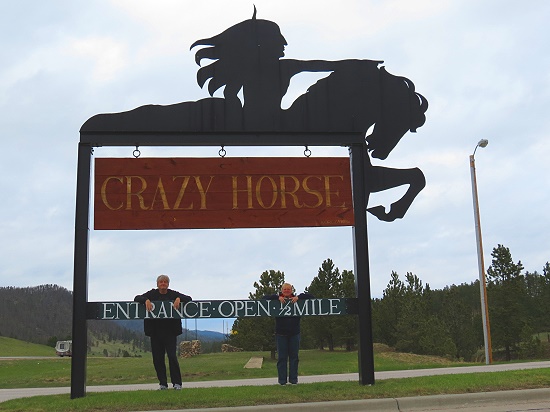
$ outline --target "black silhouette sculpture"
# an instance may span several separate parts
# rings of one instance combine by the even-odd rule
[[[428,106],[426,99],[415,91],[414,84],[408,79],[390,74],[381,66],[382,61],[360,60],[325,61],[321,60],[306,61],[282,58],[287,43],[275,22],[257,19],[255,9],[253,18],[237,24],[213,37],[196,41],[191,47],[204,46],[195,53],[195,61],[200,65],[204,59],[215,61],[199,69],[197,75],[198,84],[202,87],[207,83],[210,96],[224,86],[223,98],[214,97],[168,105],[146,105],[127,112],[96,115],[83,124],[80,132],[220,133],[304,132],[335,133],[358,133],[363,135],[374,125],[372,133],[365,137],[365,148],[373,158],[385,159],[408,130],[413,132],[425,122],[425,112]],[[410,185],[404,196],[393,204],[387,214],[383,205],[367,209],[380,220],[391,221],[403,217],[417,195],[425,186],[424,174],[418,169],[393,169],[369,164],[365,170],[369,193],[376,192],[406,184]],[[331,72],[328,76],[315,83],[286,110],[281,108],[281,102],[288,89],[292,76],[302,72]],[[242,89],[243,104],[238,96]]]

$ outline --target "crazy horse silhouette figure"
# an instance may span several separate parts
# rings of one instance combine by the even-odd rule
[[[195,61],[200,65],[204,59],[215,61],[198,69],[197,82],[203,88],[207,81],[210,96],[224,86],[223,97],[214,97],[168,105],[146,105],[127,112],[96,115],[83,124],[80,132],[170,132],[174,133],[243,132],[310,132],[359,133],[363,135],[374,125],[373,133],[365,137],[365,148],[373,158],[385,159],[408,130],[413,132],[425,122],[426,99],[416,92],[410,80],[390,74],[380,65],[383,61],[361,60],[347,60],[337,61],[284,59],[284,49],[287,43],[276,23],[256,18],[256,9],[253,18],[234,25],[216,36],[196,41],[191,47],[204,46],[195,53]],[[369,194],[405,184],[410,186],[403,197],[391,205],[388,214],[382,205],[367,210],[381,220],[390,221],[403,217],[417,195],[425,185],[424,174],[418,169],[396,169],[374,166],[369,163],[365,170]],[[281,102],[289,87],[291,78],[300,72],[330,72],[328,76],[314,84],[286,110],[281,108]],[[243,104],[238,96],[242,90]]]

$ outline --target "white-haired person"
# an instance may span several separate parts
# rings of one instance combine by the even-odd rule
[[[177,349],[177,337],[183,333],[181,319],[164,318],[162,319],[154,318],[144,319],[144,328],[145,336],[150,336],[153,362],[161,390],[168,389],[167,376],[167,372],[165,362],[165,354],[168,358],[171,381],[174,389],[179,390],[182,388],[182,378],[176,351]],[[172,301],[175,309],[179,310],[180,305],[188,302],[193,299],[189,296],[168,288],[171,279],[166,275],[161,275],[157,277],[157,288],[154,288],[143,294],[135,296],[134,301],[144,304],[148,312],[153,310],[153,301]]]

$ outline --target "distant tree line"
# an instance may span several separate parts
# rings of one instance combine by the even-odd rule
[[[72,327],[72,292],[63,287],[56,285],[48,284],[32,287],[0,287],[0,335],[29,342],[48,345],[54,347],[57,340],[66,340],[71,339]],[[88,352],[94,345],[94,341],[100,340],[106,342],[119,342],[132,344],[132,347],[141,350],[150,350],[150,343],[141,332],[132,331],[119,325],[112,321],[88,321]]]
[[[396,272],[392,272],[387,286],[380,298],[372,299],[373,336],[375,342],[384,343],[399,351],[442,356],[470,361],[480,361],[484,359],[483,347],[484,343],[481,312],[479,280],[468,284],[452,285],[440,290],[433,290],[413,273],[407,273],[402,280]],[[546,263],[541,272],[523,272],[521,261],[514,263],[509,249],[500,244],[492,250],[492,262],[487,271],[487,289],[491,337],[494,358],[505,360],[548,357],[548,344],[544,345],[543,341],[550,340],[550,263]],[[353,351],[358,342],[357,316],[351,315],[322,317],[308,316],[302,318],[302,349],[315,348],[333,350],[338,347]],[[229,340],[232,345],[248,350],[268,350],[275,358],[274,318],[239,318],[235,321]],[[342,298],[355,296],[354,272],[336,268],[331,259],[326,259],[306,290],[318,298]],[[285,281],[284,272],[270,270],[262,273],[258,282],[254,282],[255,291],[249,294],[249,299],[261,299],[264,295],[277,293]]]
[[[434,291],[416,275],[408,272],[403,279],[393,271],[381,298],[372,299],[373,338],[375,342],[383,343],[403,352],[437,355],[466,360],[483,360],[483,336],[479,280],[467,284],[453,285]],[[514,263],[509,249],[500,244],[492,250],[492,261],[487,271],[487,289],[493,358],[505,360],[549,357],[550,332],[550,264],[546,262],[541,273],[524,271],[521,261]],[[54,346],[56,341],[70,339],[72,320],[72,292],[58,285],[42,285],[34,287],[0,287],[0,335],[30,342]],[[358,324],[356,315],[322,317],[306,316],[302,319],[302,348],[334,349],[354,350],[358,342]],[[244,349],[270,351],[275,358],[274,318],[237,318],[228,339],[230,344]],[[355,296],[354,272],[347,270],[341,271],[328,259],[323,262],[306,290],[318,298],[343,298]],[[99,341],[131,343],[133,350],[150,351],[150,343],[140,330],[131,330],[112,321],[88,321],[88,351]],[[262,299],[265,295],[278,293],[285,282],[285,273],[275,270],[262,272],[258,282],[254,282],[254,292],[249,293],[249,299]],[[204,346],[203,351],[218,351],[221,341]]]

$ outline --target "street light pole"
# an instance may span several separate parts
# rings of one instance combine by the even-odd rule
[[[486,364],[492,364],[492,350],[489,317],[487,297],[486,280],[484,265],[482,238],[480,220],[478,195],[477,190],[477,185],[475,165],[475,152],[479,146],[483,148],[488,145],[488,140],[482,139],[477,144],[472,155],[470,155],[470,164],[472,188],[473,203],[475,223],[477,247],[478,263],[480,287],[481,305],[484,339]]]

